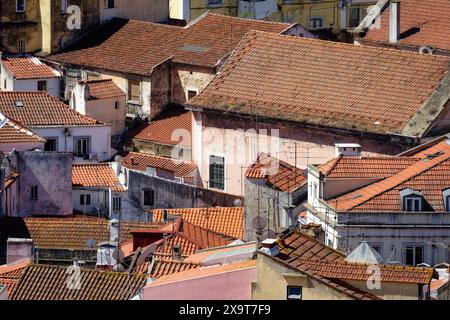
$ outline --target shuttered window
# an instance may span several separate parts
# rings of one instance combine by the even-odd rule
[[[140,80],[130,79],[128,81],[128,100],[136,102],[140,102],[141,91],[140,86]]]
[[[224,157],[217,156],[211,155],[209,159],[210,160],[209,169],[209,186],[212,188],[221,189],[219,190],[224,190],[225,183],[224,170]]]

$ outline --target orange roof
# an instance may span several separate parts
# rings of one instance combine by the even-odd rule
[[[366,281],[370,278],[371,274],[368,271],[368,265],[362,265],[343,263],[334,263],[319,261],[313,261],[306,259],[298,260],[298,268],[304,271],[308,271],[326,278],[333,279],[347,280]],[[377,265],[380,271],[380,281],[386,282],[416,283],[421,284],[429,284],[434,274],[433,268],[428,268],[390,265]]]
[[[450,2],[446,0],[429,0],[425,1],[419,0],[400,0],[400,15],[399,19],[400,29],[400,36],[399,45],[418,47],[423,46],[430,46],[443,50],[450,51]],[[386,7],[381,16],[380,23],[380,27],[371,29],[367,33],[362,39],[364,41],[387,44],[389,39],[389,21],[390,9]]]
[[[257,159],[247,170],[245,174],[246,178],[265,179],[267,184],[271,185],[280,190],[290,192],[294,191],[306,183],[307,180],[304,174],[304,171],[274,157],[266,153],[260,153]]]
[[[175,282],[204,277],[225,273],[252,268],[256,268],[256,260],[247,260],[249,261],[238,262],[214,267],[200,268],[196,268],[185,271],[175,273],[161,277],[148,285],[150,286],[155,286]]]
[[[53,69],[49,66],[41,62],[38,58],[27,55],[28,56],[3,56],[1,61],[10,74],[16,79],[35,79],[58,78],[61,76],[59,72]]]
[[[67,52],[50,56],[50,60],[58,62],[100,69],[132,74],[147,75],[151,74],[154,67],[171,58],[176,62],[214,68],[221,59],[232,51],[248,31],[254,29],[279,33],[288,28],[289,24],[252,20],[207,13],[200,19],[196,20],[185,28],[155,23],[134,20],[114,19],[101,26],[74,46]]]
[[[153,167],[162,169],[174,172],[175,177],[186,177],[193,176],[193,172],[197,169],[196,163],[157,156],[134,152],[129,152],[124,155],[121,162],[124,167],[131,169],[139,170],[144,171],[149,167]]]
[[[192,147],[191,139],[192,135],[192,126],[193,116],[191,111],[182,108],[172,107],[146,124],[137,129],[135,132],[130,134],[131,137],[138,140],[146,141],[150,141],[162,144],[171,145],[177,145],[188,148]]]
[[[341,156],[331,160],[323,165],[319,166],[322,173],[328,178],[376,178],[381,179],[397,173],[416,162],[418,158],[400,157],[390,157],[386,156],[378,157],[349,157]]]
[[[79,84],[86,85],[89,90],[89,95],[90,95],[89,99],[104,99],[117,97],[126,96],[125,92],[121,89],[110,79],[104,79],[100,80],[94,80],[80,81]]]
[[[0,284],[4,285],[7,287],[9,295],[11,294],[13,290],[24,270],[32,261],[30,259],[26,259],[21,261],[10,264],[0,265]]]
[[[329,201],[329,202],[338,212],[351,211],[392,212],[403,212],[399,194],[400,190],[407,188],[420,191],[427,203],[431,207],[427,211],[442,212],[446,212],[443,199],[442,191],[450,187],[450,145],[446,140],[430,148],[415,155],[422,157],[404,169],[384,179]]]
[[[243,235],[244,211],[243,207],[213,207],[209,208],[190,208],[168,209],[164,209],[170,214],[176,214],[181,216],[188,223],[225,235],[240,239],[243,239]],[[153,215],[154,221],[162,221],[163,217],[163,209],[153,210]]]
[[[200,94],[189,101],[187,105],[225,112],[252,115],[263,117],[358,131],[365,131],[384,134],[398,133],[406,135],[411,121],[448,73],[450,59],[442,56],[434,56],[368,46],[356,46],[351,44],[288,36],[256,31],[252,31],[245,37],[216,77],[212,81]],[[434,121],[438,115],[435,111],[428,121]]]
[[[30,265],[25,270],[12,293],[11,300],[129,300],[135,296],[146,284],[146,276],[138,274],[129,275],[123,272],[108,272],[81,268],[80,290],[73,289],[67,286],[67,266]]]
[[[17,122],[7,118],[4,118],[5,123],[2,125],[0,125],[0,143],[44,143],[46,140]]]
[[[106,163],[98,163],[94,164],[74,164],[72,168],[72,185],[75,187],[88,187],[111,188],[112,191],[118,192],[125,191],[125,187],[123,187],[110,164]]]
[[[85,116],[75,111],[58,99],[49,95],[45,92],[38,91],[32,92],[8,92],[4,91],[0,93],[0,112],[7,117],[15,120],[24,125],[32,127],[39,126],[93,126],[101,123],[96,120]]]

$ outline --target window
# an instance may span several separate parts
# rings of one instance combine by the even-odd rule
[[[113,211],[116,212],[121,211],[122,209],[122,204],[121,199],[122,201],[121,197],[113,197]]]
[[[119,105],[120,105],[119,101],[115,101],[115,109],[119,109]]]
[[[349,7],[348,10],[348,27],[351,28],[356,28],[359,24],[361,20],[361,12],[359,7]]]
[[[81,194],[80,197],[80,205],[90,205],[91,203],[91,195],[89,194]]]
[[[423,246],[418,246],[412,245],[410,246],[406,246],[405,249],[405,264],[408,265],[415,266],[419,264],[424,262],[423,259]]]
[[[8,80],[4,79],[4,87],[5,91],[7,87],[7,81]]]
[[[224,157],[210,155],[209,160],[209,186],[212,188],[221,189],[219,190],[224,190],[225,185],[224,180],[225,180],[224,173]]]
[[[198,93],[194,90],[188,90],[188,100],[189,100],[196,96],[197,94]]]
[[[47,89],[47,81],[45,80],[40,80],[42,81],[38,81],[37,84],[38,91],[46,91]]]
[[[26,0],[16,0],[16,12],[25,12],[26,10]]]
[[[419,197],[404,197],[404,211],[412,212],[416,212],[421,211],[421,205],[422,199]]]
[[[319,17],[311,17],[310,20],[310,28],[313,29],[319,29],[323,27],[323,18]]]
[[[312,187],[313,191],[312,189],[312,196],[313,200],[316,200],[318,197],[318,186],[317,184],[313,182]]]
[[[450,188],[446,188],[448,189],[443,190],[443,195],[444,205],[445,211],[450,212]]]
[[[106,0],[106,7],[107,9],[111,9],[115,7],[115,5],[114,0]]]
[[[57,143],[58,139],[56,138],[46,138],[46,142],[44,146],[44,151],[57,151]]]
[[[24,53],[26,50],[26,45],[24,40],[18,40],[16,45],[17,49],[16,47],[18,53]]]
[[[31,185],[30,195],[30,199],[33,200],[37,200],[38,198],[38,187],[37,185],[33,185],[32,187]]]
[[[128,81],[128,100],[138,102],[140,102],[141,91],[140,86],[140,80],[130,79]]]
[[[86,138],[74,138],[74,152],[76,156],[83,157],[87,157],[89,156],[90,148],[90,138]]]
[[[207,0],[208,7],[209,6],[214,6],[223,5],[223,0]]]
[[[154,204],[154,190],[148,189],[143,191],[144,193],[144,206],[153,206]]]
[[[287,289],[287,300],[302,300],[302,287],[294,286],[288,286]]]
[[[68,5],[68,0],[61,0],[61,13],[66,13]]]

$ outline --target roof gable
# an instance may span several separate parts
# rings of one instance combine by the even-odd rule
[[[41,62],[38,58],[31,56],[3,56],[1,61],[6,69],[14,78],[19,80],[30,79],[39,79],[58,78],[61,76],[60,73],[49,66]]]

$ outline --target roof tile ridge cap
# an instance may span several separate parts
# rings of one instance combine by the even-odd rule
[[[330,160],[331,164],[332,165],[328,167],[330,168],[325,172],[324,172],[320,169],[321,172],[326,176],[327,176],[332,173],[332,172],[336,167],[338,163],[342,161],[343,156],[341,153],[339,156],[334,158],[335,159]]]
[[[357,202],[349,207],[345,208],[346,211],[352,210],[358,206],[363,204],[369,201],[379,195],[387,192],[393,189],[399,185],[406,182],[423,173],[431,169],[445,161],[450,158],[450,154],[445,154],[446,153],[436,158],[431,165],[425,166],[417,172],[410,176],[403,178],[398,179],[398,182],[395,182],[393,186],[388,188],[381,191],[377,191],[373,194],[367,198],[362,197],[359,201],[356,199],[345,199],[340,201],[349,201]],[[377,186],[396,179],[394,177],[399,177],[414,166],[419,163],[423,163],[422,158],[420,161],[412,164],[406,168],[395,174],[382,180],[378,181],[374,183],[346,194],[346,195],[353,194],[361,190],[372,188],[375,184]],[[439,161],[435,160],[442,157]]]

